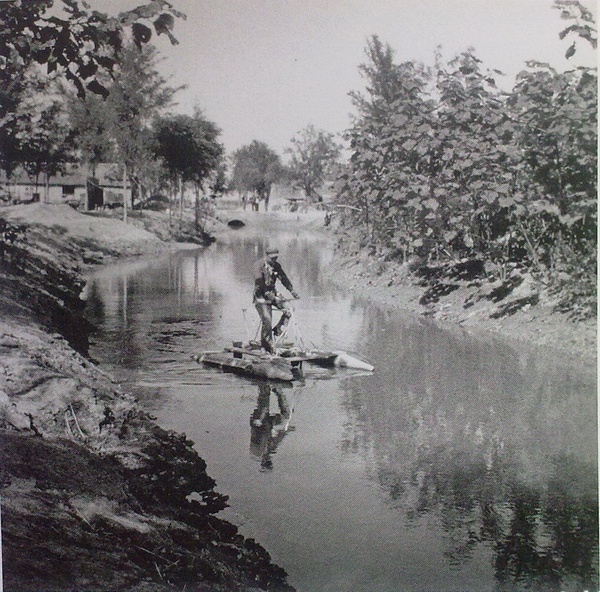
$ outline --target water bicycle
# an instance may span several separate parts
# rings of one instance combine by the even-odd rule
[[[374,366],[356,356],[342,350],[321,350],[301,334],[293,312],[288,325],[282,333],[274,338],[273,353],[265,352],[257,339],[259,328],[254,339],[248,339],[246,343],[239,341],[234,341],[231,346],[219,351],[204,351],[196,359],[209,366],[216,367],[222,370],[252,377],[288,382],[303,378],[304,363],[329,368],[346,368],[370,373],[374,371]],[[294,340],[290,342],[290,337],[293,332]],[[245,320],[245,309],[243,311]]]

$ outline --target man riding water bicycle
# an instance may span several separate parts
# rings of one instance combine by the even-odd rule
[[[273,338],[282,334],[292,315],[292,310],[287,301],[276,290],[276,283],[278,279],[296,300],[299,296],[288,277],[283,270],[281,265],[278,261],[279,250],[274,247],[270,247],[265,250],[266,256],[256,263],[254,273],[255,278],[253,300],[261,321],[261,348],[270,353],[274,353]],[[281,311],[282,315],[276,326],[272,328],[272,310],[273,306]]]

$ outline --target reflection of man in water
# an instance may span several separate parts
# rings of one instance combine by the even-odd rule
[[[251,431],[250,452],[261,460],[261,470],[270,470],[274,467],[270,456],[275,453],[277,447],[290,428],[289,423],[291,412],[284,394],[281,389],[266,383],[260,383],[256,409],[253,412],[250,419]],[[272,392],[276,395],[280,413],[270,414],[270,397]]]
[[[276,283],[278,279],[294,298],[298,298],[298,294],[294,290],[291,282],[283,270],[278,260],[279,251],[275,248],[267,248],[265,257],[256,263],[254,273],[255,280],[253,297],[256,308],[261,320],[261,347],[272,354],[273,350],[273,336],[277,337],[282,333],[292,315],[292,311],[289,305],[276,290]],[[281,319],[273,329],[272,324],[272,307],[279,309],[282,313]]]

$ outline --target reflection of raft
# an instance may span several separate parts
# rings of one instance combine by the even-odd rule
[[[290,381],[302,377],[302,368],[303,362],[314,364],[325,367],[339,367],[355,369],[372,372],[375,368],[366,362],[343,351],[302,350],[289,343],[277,348],[276,355],[263,352],[260,348],[253,344],[244,346],[237,341],[232,348],[226,348],[222,351],[213,351],[203,352],[198,360],[208,365],[220,368],[225,371],[262,378],[274,380]]]

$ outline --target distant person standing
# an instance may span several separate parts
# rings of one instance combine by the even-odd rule
[[[257,196],[254,194],[252,194],[249,199],[251,207],[251,210],[254,211],[258,212],[259,210],[259,204]]]
[[[290,306],[276,290],[277,279],[291,293],[294,298],[299,298],[291,282],[278,261],[279,250],[273,247],[265,249],[266,256],[256,263],[254,273],[255,278],[253,300],[261,321],[261,347],[273,354],[273,337],[281,334],[289,321],[292,311]],[[273,306],[281,311],[282,315],[276,326],[272,328],[272,310]]]

